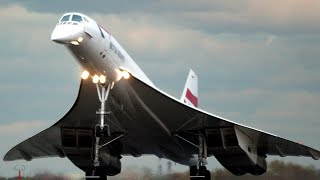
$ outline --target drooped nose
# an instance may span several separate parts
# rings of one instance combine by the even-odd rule
[[[61,24],[56,26],[51,35],[51,40],[56,42],[59,43],[64,43],[62,44],[73,42],[73,41],[77,41],[83,34],[84,33],[84,29],[82,25],[65,24]]]

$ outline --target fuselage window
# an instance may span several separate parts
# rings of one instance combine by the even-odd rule
[[[82,22],[82,17],[78,15],[73,15],[72,17],[72,21],[81,22]]]
[[[69,21],[70,17],[70,15],[65,15],[60,21],[60,22]]]

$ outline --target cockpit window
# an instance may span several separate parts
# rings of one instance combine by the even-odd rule
[[[73,15],[72,17],[72,21],[81,22],[82,22],[82,17],[78,15]]]
[[[70,17],[70,15],[65,15],[61,20],[61,22],[68,21],[69,21]]]

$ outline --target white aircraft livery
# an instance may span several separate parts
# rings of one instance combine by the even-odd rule
[[[66,157],[76,166],[85,171],[87,179],[107,179],[107,176],[113,176],[121,173],[121,156],[129,156],[155,155],[160,158],[165,158],[190,167],[190,179],[211,180],[210,172],[206,169],[207,157],[213,156],[227,169],[235,175],[243,175],[247,173],[258,175],[265,173],[267,169],[266,159],[268,155],[289,156],[305,156],[318,160],[320,156],[319,151],[301,144],[226,119],[199,109],[198,88],[198,78],[194,72],[190,70],[181,98],[177,99],[158,89],[108,31],[103,28],[95,21],[84,14],[71,12],[64,14],[57,24],[51,36],[51,40],[65,46],[83,69],[81,82],[78,95],[74,104],[66,115],[50,127],[15,146],[5,155],[4,160],[9,161],[23,159],[29,161],[35,158],[52,157]]]

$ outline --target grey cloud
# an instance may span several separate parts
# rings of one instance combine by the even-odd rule
[[[63,13],[67,11],[78,11],[91,14],[120,14],[125,15],[129,18],[136,13],[153,19],[156,21],[165,21],[171,24],[179,24],[185,27],[190,27],[211,33],[226,33],[224,32],[246,34],[250,33],[265,32],[284,35],[293,33],[298,34],[304,34],[309,33],[318,34],[320,29],[319,21],[320,15],[318,10],[320,6],[316,0],[307,0],[302,2],[298,0],[288,1],[283,1],[275,3],[266,0],[257,2],[250,0],[240,2],[226,1],[206,1],[197,2],[189,0],[185,1],[176,0],[172,1],[150,1],[140,0],[133,3],[127,0],[113,1],[97,1],[93,2],[82,0],[61,2],[63,1],[41,2],[32,0],[30,1],[2,1],[1,3],[8,6],[16,4],[25,7],[31,11],[46,13]]]
[[[62,13],[72,11],[79,11],[85,13],[91,13],[95,12],[104,13],[119,13],[136,11],[147,10],[152,11],[158,8],[153,8],[157,3],[145,0],[140,0],[133,3],[129,0],[108,1],[102,0],[98,0],[94,2],[83,0],[58,1],[40,2],[36,0],[25,1],[13,0],[8,1],[4,0],[0,4],[8,6],[13,5],[19,5],[25,7],[31,11],[34,11],[44,13],[50,12],[53,13]]]
[[[87,13],[102,13],[104,14],[140,12],[162,13],[173,12],[198,11],[215,10],[231,10],[238,6],[241,6],[241,4],[230,1],[210,1],[206,0],[198,2],[195,2],[191,0],[167,0],[157,1],[137,0],[133,3],[129,0],[108,1],[102,0],[96,0],[94,3],[89,1],[83,0],[57,1],[44,2],[40,2],[36,0],[23,1],[15,0],[3,0],[0,4],[1,6],[19,5],[25,7],[31,11],[60,13],[62,12],[75,10]]]

